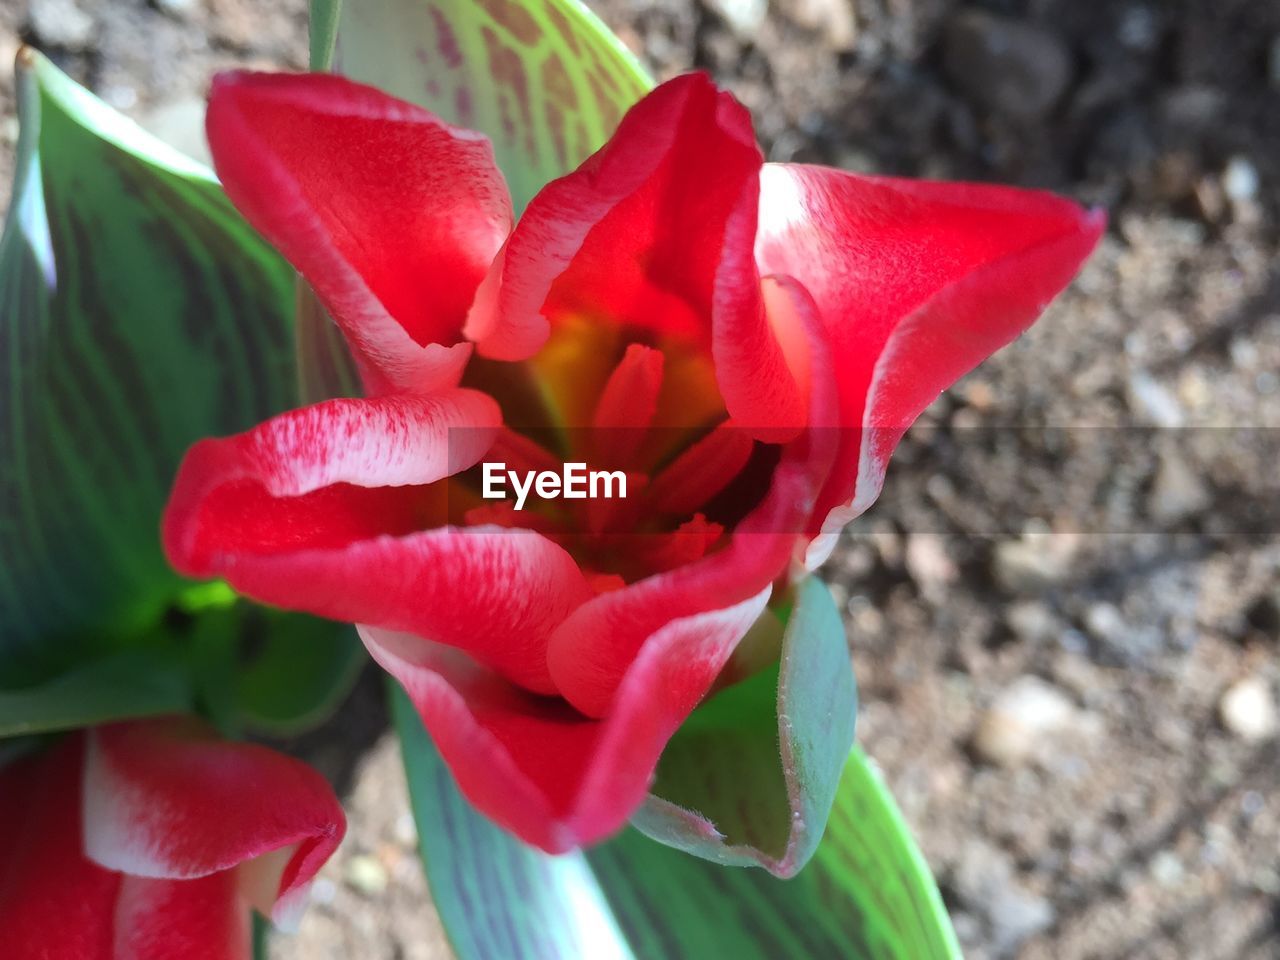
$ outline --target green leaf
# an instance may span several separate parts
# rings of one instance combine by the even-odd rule
[[[268,960],[270,953],[270,944],[271,924],[255,911],[252,916],[252,948],[254,960]]]
[[[239,431],[293,404],[296,391],[292,365],[293,273],[232,208],[209,171],[156,140],[82,89],[29,48],[20,55],[17,87],[22,125],[12,206],[0,246],[0,536],[0,676],[7,687],[66,666],[84,653],[150,627],[184,586],[163,558],[158,535],[159,517],[180,456],[200,436]]]
[[[953,960],[961,955],[941,898],[926,864],[879,773],[857,747],[845,767],[826,835],[809,865],[792,880],[782,881],[761,871],[722,867],[684,855],[632,832],[589,853],[589,858],[638,957],[728,956],[740,960],[759,958],[872,958],[888,960]]]
[[[193,696],[184,667],[173,659],[157,655],[154,651],[130,650],[83,663],[74,670],[40,684],[23,689],[0,691],[0,737],[52,733],[119,720],[187,711],[191,707]]]
[[[940,897],[924,862],[878,773],[858,748],[847,759],[827,833],[809,865],[793,880],[782,881],[763,871],[721,866],[657,843],[632,830],[584,854],[549,857],[521,843],[482,817],[462,798],[403,691],[389,682],[393,720],[401,738],[422,855],[434,902],[459,960],[675,960],[732,957],[736,960],[829,960],[836,957],[884,960],[953,960],[961,955]]]
[[[544,184],[570,170],[597,149],[613,131],[625,110],[651,88],[652,82],[623,44],[578,0],[450,0],[312,0],[313,38],[327,30],[339,5],[333,70],[425,107],[447,121],[485,133],[492,140],[498,164],[505,175],[518,213]]]
[[[293,736],[313,729],[329,718],[349,694],[368,658],[352,626],[255,608],[253,615],[258,622],[250,631],[262,637],[257,650],[239,668],[234,681],[235,703],[240,721],[255,730],[278,736]]]
[[[362,395],[360,380],[351,353],[341,332],[320,303],[311,286],[299,276],[297,283],[296,335],[296,355],[300,402],[306,405],[340,397],[357,397]]]
[[[781,878],[795,875],[818,848],[853,739],[857,700],[844,626],[824,582],[811,576],[796,588],[796,600],[782,637],[780,665],[722,691],[695,712],[668,745],[661,758],[650,798],[631,821],[642,833],[669,845],[723,864],[762,866]]]
[[[309,39],[309,60],[310,68],[315,71],[324,71],[330,68],[334,54],[341,0],[312,0],[310,8]]]

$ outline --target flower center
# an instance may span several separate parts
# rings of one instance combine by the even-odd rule
[[[642,330],[583,322],[558,323],[550,340],[536,356],[518,365],[473,358],[464,384],[488,392],[502,406],[506,427],[484,461],[451,480],[450,515],[468,525],[491,524],[537,530],[565,547],[603,590],[698,560],[722,544],[726,533],[765,493],[778,450],[758,443],[731,424],[716,386],[710,351],[686,340]],[[537,490],[532,478],[552,474],[562,478]],[[484,495],[500,490],[508,495],[500,501]],[[486,485],[486,464],[489,477],[511,482]],[[568,478],[581,480],[574,494]]]

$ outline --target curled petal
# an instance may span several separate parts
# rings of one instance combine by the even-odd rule
[[[554,854],[595,842],[620,829],[644,798],[663,746],[711,686],[736,645],[765,606],[769,587],[738,605],[666,622],[645,639],[603,721],[583,717],[561,701],[537,697],[513,687],[458,652],[411,636],[362,627],[360,632],[373,657],[399,681],[414,704],[466,797],[487,815],[531,844]]]
[[[1101,235],[1106,218],[1051,194],[1000,187],[865,177],[814,166],[767,164],[762,173],[761,208],[756,250],[761,271],[794,277],[812,297],[827,332],[839,393],[843,448],[820,499],[815,522],[825,535],[810,549],[809,563],[822,562],[840,525],[866,508],[878,494],[889,455],[909,424],[944,389],[1026,328],[1074,275]]]
[[[223,573],[238,553],[342,544],[379,534],[402,533],[421,527],[426,506],[422,491],[361,489],[422,486],[469,467],[483,456],[496,435],[501,413],[493,400],[477,391],[454,389],[427,396],[389,396],[371,399],[332,400],[281,415],[245,433],[228,438],[200,441],[189,451],[180,468],[163,521],[165,547],[172,563],[184,574],[200,576]]]
[[[201,723],[186,717],[111,724],[89,732],[85,755],[83,819],[85,854],[98,865],[144,879],[183,880],[203,878],[266,858],[272,868],[270,882],[244,882],[251,871],[242,872],[240,890],[261,912],[278,920],[292,919],[314,874],[336,848],[346,828],[342,810],[328,783],[305,763],[263,747],[222,741]]]
[[[479,283],[512,226],[511,204],[487,138],[450,126],[424,110],[338,76],[233,72],[219,74],[211,91],[206,127],[216,169],[232,201],[310,282],[351,343],[371,393],[390,389],[425,391],[455,383],[471,349],[460,340],[463,321]]]
[[[745,291],[751,308],[758,308],[751,248],[761,158],[746,110],[702,74],[690,74],[662,84],[630,110],[609,142],[574,172],[547,185],[530,204],[484,282],[466,325],[482,356],[520,360],[537,352],[558,320],[578,317],[639,327],[708,344],[713,304],[722,272],[732,272],[734,284],[726,295]]]
[[[462,647],[512,680],[540,692],[553,692],[544,652],[549,631],[592,593],[576,564],[564,550],[537,534],[480,527],[463,530],[437,526],[447,512],[447,491],[429,482],[478,459],[490,445],[498,420],[497,406],[483,394],[455,389],[434,395],[332,401],[284,415],[238,437],[197,443],[181,467],[163,525],[167,555],[180,572],[195,576],[222,576],[241,592],[262,602],[341,620],[411,631],[449,645]]]

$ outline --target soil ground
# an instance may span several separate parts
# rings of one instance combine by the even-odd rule
[[[1057,190],[1110,210],[1111,231],[1082,276],[1030,333],[940,399],[910,434],[890,471],[884,497],[845,538],[827,570],[845,610],[863,699],[858,735],[883,767],[938,876],[970,958],[1257,960],[1280,957],[1280,558],[1276,470],[1280,439],[1280,5],[1252,0],[1000,0],[968,4],[939,0],[604,0],[597,9],[660,76],[704,66],[752,108],[771,159],[815,161],[869,172],[1000,181]],[[0,60],[10,62],[20,40],[35,43],[109,102],[179,143],[192,143],[209,74],[230,63],[302,67],[305,57],[305,0],[0,0]],[[299,936],[277,942],[280,957],[436,958],[447,955],[425,896],[393,743],[384,735],[375,686],[363,690],[307,752],[335,774],[350,803],[351,837],[325,872]],[[10,77],[0,78],[0,173],[7,176],[15,128]]]

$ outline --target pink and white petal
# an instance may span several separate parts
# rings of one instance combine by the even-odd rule
[[[828,535],[875,500],[889,454],[908,425],[942,390],[1025,329],[1078,270],[1105,228],[1105,217],[1047,193],[1003,187],[865,177],[821,167],[767,164],[762,172],[761,208],[756,253],[762,272],[794,276],[812,296],[826,328],[839,390],[844,447],[820,500],[817,523]],[[810,550],[810,563],[819,562],[829,550],[831,537],[826,535]]]
[[[456,383],[471,350],[461,339],[462,325],[478,285],[513,224],[509,197],[486,137],[448,125],[423,109],[331,74],[267,74],[235,71],[219,74],[211,92],[206,126],[215,166],[231,200],[310,282],[351,343],[370,392],[430,390]]]
[[[806,425],[805,385],[801,382],[804,347],[803,339],[791,336],[791,331],[777,325],[767,308],[760,274],[754,259],[753,245],[757,229],[758,177],[751,180],[747,206],[740,207],[728,221],[724,243],[725,254],[717,280],[712,316],[713,322],[712,353],[717,384],[728,413],[736,427],[756,439],[770,443],[784,443],[795,438]]]
[[[378,488],[428,484],[475,464],[492,445],[502,418],[497,404],[485,394],[466,389],[450,389],[428,396],[397,395],[368,399],[337,399],[282,414],[240,435],[200,441],[191,448],[181,465],[163,519],[164,546],[171,562],[182,572],[195,577],[219,573],[221,558],[249,548],[243,541],[251,541],[260,549],[273,540],[297,548],[323,543],[330,546],[381,533],[400,533],[423,526],[421,495],[414,491],[369,494],[351,487]],[[332,487],[321,497],[305,496]]]
[[[249,906],[237,889],[234,871],[226,871],[188,880],[153,879],[124,876],[116,911],[114,960],[249,960],[252,956],[251,927]]]
[[[226,558],[219,571],[239,591],[262,602],[345,621],[410,632],[465,651],[515,683],[539,693],[555,693],[547,665],[546,648],[550,632],[593,594],[575,560],[561,547],[536,532],[491,526],[448,527],[402,536],[358,541],[337,549],[313,549],[274,554],[242,554]]]
[[[765,606],[768,589],[736,606],[667,622],[647,639],[622,685],[608,717],[599,721],[582,716],[562,701],[534,696],[515,688],[456,651],[409,635],[362,627],[360,633],[373,657],[403,685],[463,792],[482,812],[527,842],[555,854],[598,841],[619,830],[644,799],[663,747],[711,686],[732,651]]]
[[[87,860],[83,855],[80,808],[83,738],[73,734],[42,755],[17,761],[0,771],[0,951],[5,957],[62,960],[113,960],[114,911],[122,877]]]
[[[329,784],[305,763],[261,746],[223,741],[202,722],[188,717],[167,717],[106,725],[89,732],[85,751],[83,819],[85,854],[98,865],[136,877],[169,880],[191,880],[226,871],[285,849],[291,853],[270,860],[278,868],[265,901],[253,905],[270,916],[278,905],[291,906],[292,895],[305,888],[339,843],[346,829],[342,809]],[[241,890],[247,896],[262,891],[261,885]]]

